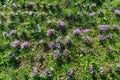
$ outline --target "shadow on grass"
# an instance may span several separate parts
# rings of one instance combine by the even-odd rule
[[[107,79],[106,75],[100,75],[101,79],[102,80],[107,80]]]

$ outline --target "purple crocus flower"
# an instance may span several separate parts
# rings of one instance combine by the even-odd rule
[[[100,32],[104,32],[108,30],[109,30],[110,26],[108,25],[100,25],[99,28]]]
[[[78,29],[74,29],[76,30],[73,30],[73,34],[76,35],[78,35],[82,32]]]
[[[100,71],[102,75],[104,72],[104,68],[102,67],[100,67]]]
[[[38,74],[38,70],[37,66],[35,66],[33,67],[34,73],[34,75],[37,75]]]
[[[16,56],[13,54],[9,54],[10,59],[11,58],[14,58]]]
[[[116,15],[120,15],[120,10],[114,10],[114,12]]]
[[[92,64],[91,66],[90,64],[89,69],[91,74],[95,73],[94,72]]]
[[[105,40],[109,38],[109,36],[105,35],[107,36],[103,36],[103,40]]]
[[[7,8],[7,5],[3,5],[3,8]]]
[[[119,26],[118,25],[114,25],[114,30],[119,30]]]
[[[88,30],[90,29],[86,29],[82,31],[85,32],[85,33],[90,31]]]
[[[43,43],[47,42],[46,41],[42,39],[38,42]]]
[[[3,36],[7,36],[8,34],[8,32],[3,32]]]
[[[102,33],[103,31],[104,33],[105,29],[104,27],[100,27],[99,29]]]
[[[63,50],[64,53],[63,53],[66,57],[68,54],[68,49]]]
[[[112,64],[110,64],[109,69],[111,72],[113,69],[113,68]]]
[[[15,48],[19,45],[20,41],[19,40],[15,40],[11,45],[11,47]]]
[[[13,4],[13,7],[14,9],[18,7],[17,6],[16,4]]]
[[[39,55],[37,55],[37,59],[40,60],[41,58],[41,56]]]
[[[21,47],[22,49],[28,47],[30,43],[27,41],[23,43],[22,43]]]
[[[52,66],[51,65],[50,69],[52,72],[54,70]]]
[[[65,44],[69,44],[70,42],[70,41],[69,37],[66,37],[65,42]]]
[[[49,21],[46,23],[50,24],[51,22],[51,20],[47,20]]]
[[[50,72],[47,72],[47,76],[50,77],[52,76]]]
[[[10,14],[12,16],[16,15],[15,14],[15,12],[11,11]]]
[[[48,37],[55,34],[55,33],[54,29],[50,29],[47,31],[47,35]]]
[[[49,70],[45,70],[42,72],[44,76],[51,77],[52,76],[50,72],[47,71]]]
[[[100,41],[107,40],[105,39],[112,38],[111,34],[109,37],[108,35],[104,36],[99,35],[98,37]]]
[[[33,11],[29,11],[28,13],[31,17],[33,15]]]
[[[85,43],[90,43],[90,39],[91,38],[87,37],[86,36]]]
[[[63,21],[59,21],[58,24],[59,27],[63,27],[65,24]]]
[[[61,57],[61,54],[59,50],[56,50],[54,51],[55,53],[54,59],[59,59],[57,58]]]
[[[62,40],[62,36],[59,36],[56,40],[56,42],[58,42],[62,43],[63,39]]]
[[[117,67],[120,67],[120,64],[117,63],[117,65],[116,63]]]
[[[35,5],[33,4],[35,3],[32,2],[28,3],[29,8],[30,7],[33,7]]]
[[[100,34],[98,37],[101,42],[103,39],[103,38]]]
[[[56,43],[56,47],[59,48],[60,48],[60,43]]]
[[[68,69],[67,75],[72,76],[73,72],[74,71],[70,69],[69,71]]]
[[[17,32],[15,31],[17,30],[11,30],[10,33],[11,35]]]
[[[83,48],[80,50],[83,52],[85,52],[85,49]]]
[[[42,74],[45,76],[47,76],[47,70],[43,70],[45,71],[42,71]]]
[[[18,5],[19,9],[21,6],[19,3]]]
[[[110,26],[108,25],[104,25],[106,31],[110,29]]]
[[[112,39],[113,37],[112,33],[111,35],[110,33],[109,38]]]
[[[54,48],[55,47],[55,43],[54,42],[50,42],[50,45],[49,43],[50,48]]]
[[[95,12],[91,12],[90,14],[89,12],[89,16],[93,17],[95,14]]]
[[[59,7],[61,6],[58,4],[55,5],[57,9]]]
[[[92,7],[96,7],[97,6],[96,3],[92,3],[91,5]]]
[[[112,46],[109,48],[109,52],[111,53],[113,51]]]

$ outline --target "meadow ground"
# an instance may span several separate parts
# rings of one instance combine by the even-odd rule
[[[120,0],[30,0],[16,0],[18,1],[12,0],[1,0],[0,9],[0,80],[120,80]]]

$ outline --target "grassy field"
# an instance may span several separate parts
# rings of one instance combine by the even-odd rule
[[[0,9],[0,80],[120,80],[120,0],[30,0],[9,0],[3,1],[1,0]]]

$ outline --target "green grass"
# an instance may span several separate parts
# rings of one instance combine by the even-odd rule
[[[120,80],[120,73],[117,73],[118,70],[117,63],[120,64],[120,37],[119,39],[120,33],[120,29],[117,31],[114,30],[114,25],[116,24],[120,26],[119,18],[115,15],[113,10],[118,9],[120,10],[119,0],[32,0],[35,4],[33,9],[29,10],[27,7],[23,8],[22,7],[27,6],[27,2],[31,1],[30,0],[24,1],[25,0],[12,1],[12,0],[6,2],[7,7],[6,9],[1,6],[3,5],[0,5],[0,41],[0,79],[3,80],[67,80],[67,71],[70,69],[74,70],[73,71],[73,76],[72,74],[73,80]],[[49,42],[53,41],[55,42],[58,37],[59,37],[62,36],[61,46],[59,49],[61,52],[62,56],[57,60],[54,59],[54,50],[56,49],[51,49],[49,46]],[[109,35],[112,34],[114,38],[105,40],[102,45],[98,39],[98,35]],[[101,34],[99,30],[99,25],[103,25],[106,24],[110,25],[110,27],[109,31],[104,32]],[[46,33],[48,29],[54,29],[56,34],[51,37],[46,37]],[[51,79],[47,77],[45,77],[42,73],[44,69],[48,69],[51,73],[52,75]],[[14,29],[17,31],[14,35],[4,36],[1,34],[5,31],[9,33],[12,29]],[[20,44],[16,48],[12,48],[11,46],[12,42],[16,40],[16,39],[20,40]],[[26,41],[30,42],[29,48],[21,49],[21,44]],[[65,29],[62,29],[58,27],[57,22],[61,20],[65,23]],[[80,29],[81,32],[82,33],[78,36],[73,35],[73,30],[76,29]],[[9,55],[10,53],[14,54],[16,59],[17,63],[14,64],[15,60],[14,59],[11,63],[10,60]],[[72,44],[70,45],[65,45],[65,39],[68,35]],[[105,71],[104,72],[104,78],[102,79],[102,77],[99,70],[101,66],[103,66]],[[84,41],[88,35],[90,38],[90,46],[86,45]],[[13,3],[19,4],[22,6],[19,8],[15,9],[11,8]],[[38,70],[38,74],[37,76],[33,76],[34,72],[33,67],[37,66]],[[90,75],[89,66],[92,65],[94,69],[94,77],[91,73]],[[25,11],[32,11],[34,12],[33,16],[28,15]],[[69,55],[65,56],[63,50],[67,48],[68,50],[68,54]],[[42,39],[46,40],[46,44],[42,44],[38,42]],[[113,73],[109,72],[109,65],[112,64],[113,68],[112,72]],[[95,12],[96,14],[92,17],[88,16],[90,12]],[[13,16],[9,15],[11,11],[13,11],[18,14]],[[96,1],[97,6],[93,7],[90,5],[94,2],[92,1]],[[110,54],[108,51],[110,46],[112,46],[113,50]],[[55,6],[58,3],[60,6],[59,11]],[[83,32],[84,29],[89,29],[89,32]],[[80,50],[83,48],[85,49],[85,53],[84,53]],[[37,57],[38,55],[42,57],[39,61]],[[103,11],[103,14],[99,15],[99,11]],[[51,72],[50,67],[54,67],[52,71]],[[54,6],[53,7],[54,8],[50,8],[50,5]],[[47,21],[51,21],[50,25]],[[44,6],[44,5],[46,5],[46,10]],[[101,3],[97,2],[101,1]],[[39,6],[36,5],[38,4]]]

